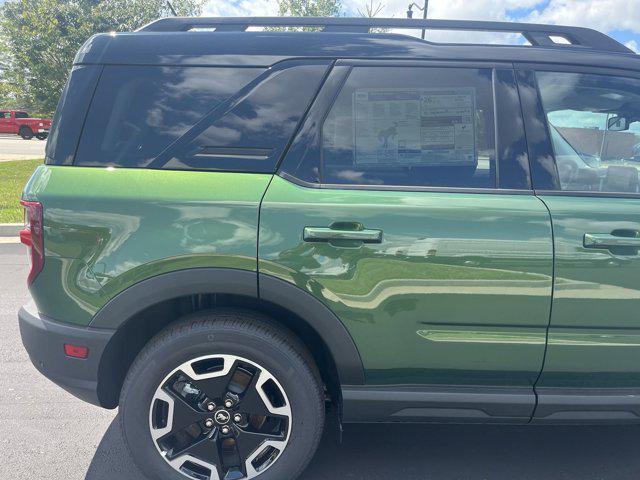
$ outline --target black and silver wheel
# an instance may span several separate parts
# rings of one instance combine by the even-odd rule
[[[38,140],[46,140],[48,136],[48,134],[46,133],[38,133],[35,135]]]
[[[283,388],[275,377],[264,367],[247,359],[232,355],[210,355],[185,362],[168,375],[157,389],[152,401],[149,414],[150,433],[161,456],[176,470],[190,472],[195,479],[204,474],[206,479],[239,478],[250,479],[267,470],[285,449],[289,438],[292,418],[290,403]]]
[[[324,405],[317,372],[304,348],[295,337],[266,319],[249,313],[223,312],[199,317],[171,328],[152,341],[137,358],[126,379],[120,403],[123,432],[134,458],[143,472],[151,478],[206,480],[275,479],[293,479],[303,470],[316,449],[324,424]]]

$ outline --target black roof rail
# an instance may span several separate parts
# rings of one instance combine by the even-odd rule
[[[215,29],[215,31],[244,31],[251,27],[316,27],[325,32],[369,33],[371,29],[382,28],[471,31],[505,32],[519,33],[527,39],[532,46],[557,47],[577,46],[596,50],[623,53],[634,53],[633,51],[605,34],[590,28],[505,22],[445,20],[401,19],[329,17],[168,17],[159,19],[139,29],[143,32],[183,32],[195,29]],[[559,37],[570,43],[554,41],[554,37]]]

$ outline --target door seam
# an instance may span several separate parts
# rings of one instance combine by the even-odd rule
[[[538,409],[539,403],[539,396],[537,388],[539,382],[545,369],[549,343],[549,333],[551,325],[554,304],[556,277],[556,249],[554,225],[550,209],[544,200],[538,196],[536,191],[534,189],[533,193],[536,198],[542,203],[548,212],[551,230],[552,250],[552,275],[551,294],[548,321],[545,334],[545,345],[543,355],[541,368],[537,377],[533,385],[533,390],[535,401],[534,409],[528,423],[532,422]]]
[[[256,290],[257,298],[260,299],[260,278],[259,263],[260,259],[259,255],[260,243],[261,218],[262,208],[263,202],[276,174],[272,174],[262,195],[258,204],[257,222],[256,241],[256,257],[255,261],[256,277]]]

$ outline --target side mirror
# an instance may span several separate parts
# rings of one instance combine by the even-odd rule
[[[626,131],[629,127],[626,117],[614,116],[609,118],[607,124],[607,130],[612,131]]]

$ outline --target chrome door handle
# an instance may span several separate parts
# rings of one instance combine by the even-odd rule
[[[343,230],[326,227],[305,227],[303,233],[303,240],[309,242],[328,242],[336,240],[349,240],[360,241],[366,243],[381,243],[382,239],[382,230],[372,229],[350,230]]]
[[[640,237],[626,237],[609,234],[593,234],[585,233],[583,243],[585,248],[604,248],[627,247],[635,247],[640,248]]]

